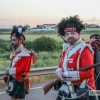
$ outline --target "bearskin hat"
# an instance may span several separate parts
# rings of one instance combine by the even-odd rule
[[[29,26],[27,25],[26,24],[23,28],[20,24],[19,26],[13,26],[13,27],[10,38],[13,36],[15,36],[19,39],[22,38],[23,40],[24,42],[25,40],[25,36],[23,35],[23,31],[24,33],[28,28],[29,30]]]
[[[81,21],[78,15],[74,15],[76,16],[65,17],[67,18],[62,18],[61,22],[59,22],[57,26],[58,28],[58,33],[60,36],[64,36],[65,34],[65,32],[71,31],[75,31],[79,33],[80,33],[82,29],[85,29],[85,27],[83,23],[82,22],[84,21]]]
[[[90,40],[92,38],[96,39],[100,39],[100,35],[98,34],[94,34],[90,36]]]

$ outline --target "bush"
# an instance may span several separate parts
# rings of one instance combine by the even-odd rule
[[[11,47],[11,45],[9,41],[7,41],[0,39],[0,53],[2,53],[6,52],[7,49]]]
[[[43,52],[36,53],[37,57],[37,62],[36,60],[35,64],[33,64],[32,68],[37,68],[44,67],[57,66],[60,60],[60,54],[62,53],[52,52],[47,52],[43,51]]]
[[[24,46],[25,44],[25,46],[28,50],[32,50],[33,48],[33,41],[25,41]]]
[[[55,50],[56,50],[56,42],[53,38],[45,37],[46,36],[42,36],[39,38],[35,39],[33,43],[33,47],[36,52],[43,51],[51,51],[51,52]]]
[[[0,57],[0,58],[9,59],[11,52],[5,52],[7,53],[2,53]]]

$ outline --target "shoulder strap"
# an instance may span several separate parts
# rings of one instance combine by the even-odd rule
[[[77,60],[77,69],[79,69],[79,64],[81,53],[80,53]]]
[[[30,52],[31,60],[31,64],[34,64],[36,62],[37,58],[36,53],[35,55],[34,51],[32,51]]]

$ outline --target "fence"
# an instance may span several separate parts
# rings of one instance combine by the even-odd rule
[[[48,67],[38,68],[31,68],[29,75],[30,76],[42,75],[49,74],[54,74],[57,67],[58,66],[50,66],[52,67]],[[0,80],[2,80],[5,74],[5,71],[0,71]]]

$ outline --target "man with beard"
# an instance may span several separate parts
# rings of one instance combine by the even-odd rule
[[[69,100],[69,97],[71,100],[71,98],[75,100],[98,100],[97,96],[95,96],[96,94],[94,93],[94,96],[90,96],[85,92],[90,92],[87,90],[91,89],[92,90],[96,90],[94,76],[94,68],[91,69],[86,71],[76,71],[77,69],[92,65],[94,62],[94,53],[91,46],[90,45],[85,43],[80,37],[80,36],[82,29],[85,29],[85,27],[84,25],[78,16],[77,15],[75,16],[71,16],[68,18],[63,18],[59,24],[58,25],[58,31],[59,35],[63,37],[64,41],[66,42],[63,46],[63,50],[61,59],[57,69],[55,73],[58,79],[62,83],[60,88],[59,89],[58,96],[56,100]],[[80,91],[84,91],[83,94],[84,92],[83,99],[82,97],[81,99],[82,95],[78,95],[78,89],[82,90]]]
[[[25,27],[20,26],[16,27],[18,26],[14,26],[13,29],[13,31],[12,31],[10,39],[11,39],[11,43],[13,50],[13,52],[10,57],[11,63],[10,67],[6,69],[8,70],[5,71],[6,76],[8,77],[8,81],[7,83],[8,87],[7,92],[10,97],[10,100],[20,100],[24,99],[26,94],[28,94],[29,85],[29,81],[28,77],[31,66],[36,60],[36,57],[34,53],[29,51],[29,50],[26,49],[23,45],[23,41],[25,41],[25,36],[21,33],[25,31]]]

